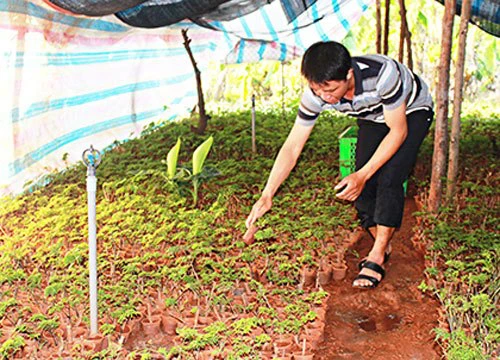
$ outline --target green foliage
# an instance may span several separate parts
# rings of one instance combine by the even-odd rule
[[[176,174],[177,170],[177,164],[181,143],[181,139],[179,138],[178,137],[176,145],[174,145],[168,153],[167,156],[167,175],[170,180],[172,180]]]
[[[193,162],[193,176],[199,175],[202,171],[203,165],[213,143],[213,137],[211,136],[206,140],[194,151],[192,160]]]
[[[25,346],[26,343],[23,337],[17,335],[15,336],[10,338],[5,341],[0,347],[0,354],[2,357],[2,359],[8,359],[10,358]]]

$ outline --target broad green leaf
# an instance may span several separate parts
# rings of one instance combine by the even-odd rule
[[[167,156],[167,175],[169,179],[173,179],[176,173],[178,157],[179,152],[181,143],[181,140],[182,139],[178,138],[177,142],[170,150]]]
[[[422,24],[425,29],[428,29],[428,24],[427,17],[420,11],[419,10],[418,17],[418,21]]]
[[[200,173],[203,167],[203,164],[213,143],[213,137],[211,136],[196,149],[193,154],[193,175],[196,175]]]

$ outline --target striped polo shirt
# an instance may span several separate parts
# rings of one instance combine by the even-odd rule
[[[354,75],[355,87],[354,96],[352,100],[342,98],[340,102],[333,104],[327,103],[313,93],[308,86],[302,96],[296,122],[311,127],[315,122],[321,111],[333,109],[351,116],[380,123],[385,123],[383,111],[395,109],[406,101],[407,114],[419,110],[430,110],[433,106],[432,98],[425,83],[404,65],[384,55],[368,55],[364,56],[352,57],[352,67]]]

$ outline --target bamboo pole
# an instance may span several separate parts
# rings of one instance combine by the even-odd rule
[[[398,0],[399,2],[400,24],[399,45],[398,57],[398,61],[403,64],[404,54],[404,48],[406,36],[406,17],[404,4],[404,0]]]
[[[448,115],[450,59],[451,55],[453,24],[456,4],[456,0],[445,0],[445,10],[443,18],[442,32],[441,51],[437,92],[436,122],[434,138],[434,151],[433,155],[431,181],[428,200],[429,211],[436,213],[441,205],[442,193],[442,179],[446,173],[446,160],[448,123],[447,122]]]
[[[385,10],[384,31],[383,52],[384,56],[388,54],[389,34],[390,11],[390,0],[386,0],[385,3]]]
[[[451,127],[451,135],[449,147],[449,155],[447,179],[447,190],[446,194],[447,202],[451,202],[456,193],[459,159],[459,144],[461,128],[461,121],[460,117],[463,94],[464,65],[465,61],[466,45],[468,26],[471,13],[471,0],[463,0],[461,11],[461,18],[459,36],[458,52],[455,69],[454,88],[455,88],[453,104],[453,111]]]
[[[382,37],[381,20],[381,0],[376,0],[376,51],[379,55],[380,54],[382,50],[381,41]]]

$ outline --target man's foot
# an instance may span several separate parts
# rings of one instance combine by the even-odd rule
[[[385,275],[385,270],[377,263],[366,259],[362,265],[359,275],[355,278],[353,283],[353,287],[357,288],[366,289],[371,289],[376,288],[381,281]]]
[[[389,260],[392,252],[392,247],[390,243],[389,243],[384,253],[384,259],[382,264],[386,264]],[[358,268],[360,271],[363,267],[363,264],[367,261],[368,257],[364,257],[358,264]]]

